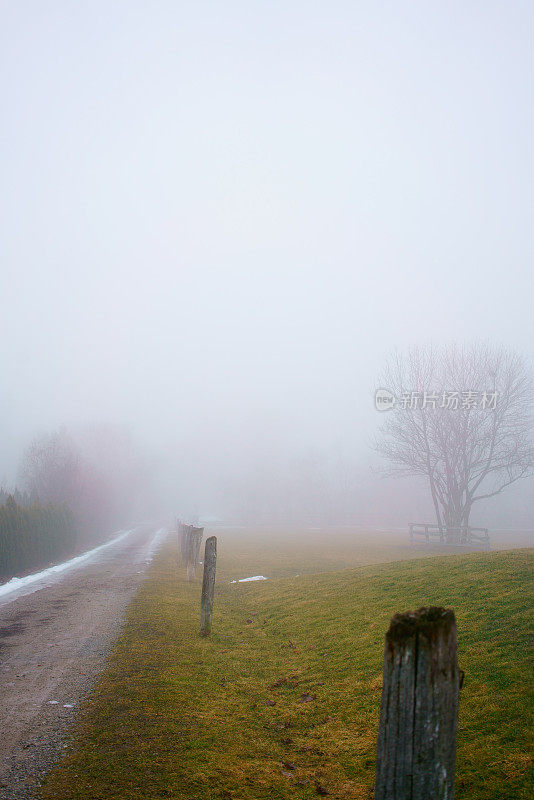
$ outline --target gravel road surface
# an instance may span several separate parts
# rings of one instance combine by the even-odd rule
[[[141,581],[153,554],[167,533],[165,529],[143,526],[133,530],[114,544],[101,549],[81,564],[0,596],[0,798],[7,800],[27,800],[35,798],[38,785],[46,773],[61,756],[80,701],[86,698],[103,666],[110,648],[120,632],[126,609]]]

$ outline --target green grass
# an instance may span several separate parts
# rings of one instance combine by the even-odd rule
[[[318,797],[317,783],[333,798],[372,798],[384,635],[392,613],[431,604],[447,605],[456,611],[459,634],[459,661],[466,674],[461,700],[456,798],[519,800],[531,797],[527,732],[533,728],[528,704],[531,679],[528,649],[532,599],[532,551],[524,550],[431,557],[314,574],[314,570],[412,556],[414,552],[377,538],[349,542],[340,533],[327,543],[319,535],[273,538],[261,547],[237,533],[219,539],[219,560],[213,635],[207,641],[198,636],[200,581],[188,585],[177,565],[177,551],[172,542],[162,551],[129,610],[126,627],[93,694],[81,712],[74,745],[42,789],[46,800],[172,798],[183,800],[269,800]],[[269,582],[230,585],[230,578],[261,573],[269,575]]]

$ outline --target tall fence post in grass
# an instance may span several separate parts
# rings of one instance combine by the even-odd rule
[[[432,607],[393,616],[386,636],[380,718],[377,748],[377,774],[374,800],[453,800],[460,674],[457,663],[456,625],[454,612],[448,609]]]
[[[213,610],[215,580],[217,553],[217,540],[214,535],[206,540],[205,548],[204,563],[203,580],[201,602],[201,617],[200,634],[207,637],[211,633]]]

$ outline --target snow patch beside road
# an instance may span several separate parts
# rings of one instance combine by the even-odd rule
[[[157,531],[147,545],[146,549],[142,554],[139,560],[148,565],[152,562],[156,553],[162,544],[168,533],[168,528],[164,527]]]

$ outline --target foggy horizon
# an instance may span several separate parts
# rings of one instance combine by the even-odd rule
[[[329,520],[328,499],[317,492],[317,477],[337,468],[349,480],[346,506],[332,522],[403,527],[415,513],[432,516],[426,489],[414,480],[382,479],[373,471],[382,463],[370,446],[381,422],[373,397],[389,353],[417,344],[488,341],[506,347],[533,363],[532,177],[532,4],[496,4],[328,4],[185,4],[24,2],[2,4],[2,292],[3,438],[0,486],[16,486],[22,455],[34,437],[66,427],[75,437],[88,427],[107,425],[127,432],[144,456],[154,489],[153,511],[244,517],[252,495],[262,521]],[[476,510],[475,519],[491,528],[532,528],[534,478],[529,477]]]

